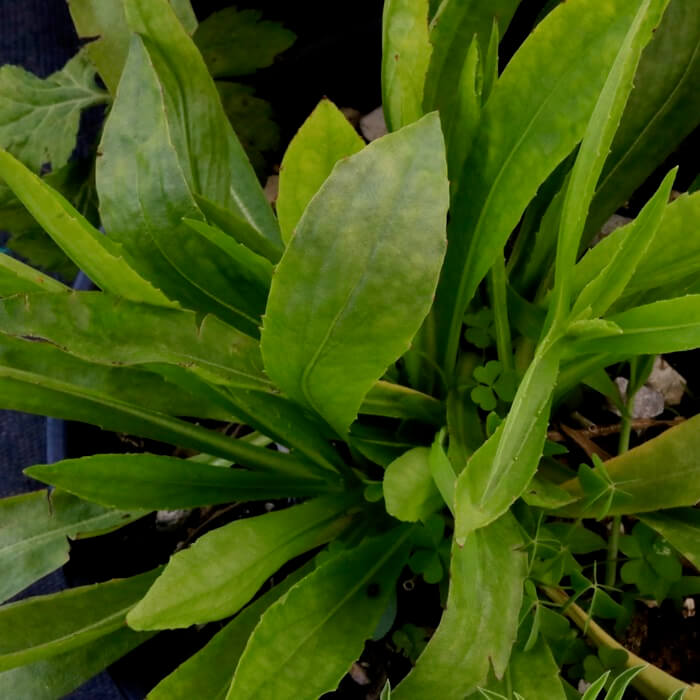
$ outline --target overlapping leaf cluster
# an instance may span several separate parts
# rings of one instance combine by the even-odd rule
[[[5,600],[67,559],[66,537],[93,536],[155,510],[294,497],[299,503],[211,530],[160,569],[131,578],[9,604],[0,609],[0,688],[7,697],[59,697],[157,631],[231,618],[212,640],[151,692],[152,698],[316,698],[335,687],[370,637],[391,637],[397,582],[406,570],[443,589],[443,618],[425,646],[419,628],[411,627],[420,654],[410,674],[382,698],[485,697],[566,698],[575,692],[560,676],[561,665],[593,672],[613,666],[583,697],[592,698],[608,683],[608,698],[619,698],[630,682],[647,697],[696,697],[699,692],[622,649],[594,618],[623,618],[635,596],[669,595],[685,589],[677,553],[697,567],[698,419],[693,418],[635,449],[576,471],[551,459],[557,451],[546,439],[553,406],[581,382],[610,394],[607,366],[632,360],[634,376],[643,374],[635,357],[700,347],[699,195],[682,195],[669,203],[676,170],[669,172],[633,221],[581,256],[592,231],[651,173],[693,125],[699,27],[689,0],[569,0],[544,16],[499,76],[498,46],[519,2],[386,0],[384,19],[383,103],[391,133],[366,146],[337,108],[323,100],[292,141],[282,163],[276,216],[226,116],[209,69],[227,58],[200,53],[174,3],[163,0],[123,0],[123,70],[104,81],[118,86],[101,141],[96,177],[104,236],[61,195],[7,152],[0,153],[0,176],[42,228],[101,290],[76,293],[5,255],[0,258],[0,396],[3,407],[77,420],[173,444],[193,456],[93,455],[27,471],[56,489],[0,501],[0,589]],[[606,540],[587,526],[590,520],[624,516],[642,521],[625,540]],[[236,437],[202,426],[202,418],[240,424]],[[617,546],[629,560],[621,569],[625,595],[615,590]],[[91,49],[98,64],[112,39],[107,32]],[[597,574],[606,550],[613,553],[605,584]],[[280,581],[271,578],[290,560],[299,567]],[[595,656],[569,625],[567,616],[599,651]]]

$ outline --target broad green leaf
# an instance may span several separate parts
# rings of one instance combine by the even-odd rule
[[[261,19],[261,12],[257,10],[239,10],[235,7],[228,7],[213,13],[200,23],[193,37],[212,76],[217,77],[234,77],[250,74],[261,68],[271,65],[276,55],[288,49],[295,41],[295,34],[278,23]]]
[[[495,520],[524,492],[536,471],[545,441],[552,395],[559,369],[560,350],[556,344],[539,350],[522,380],[510,410],[506,419],[493,434],[471,457],[457,479],[455,511],[455,538],[460,545],[470,532]]]
[[[351,664],[361,654],[365,640],[371,637],[394,591],[395,584],[408,555],[408,538],[413,528],[404,527],[367,540],[354,549],[338,554],[301,581],[265,612],[251,637],[241,658],[227,697],[231,700],[270,699],[295,696],[302,687],[306,696],[316,698],[335,688]]]
[[[357,491],[346,494],[322,497],[281,511],[236,521],[204,535],[189,548],[174,555],[159,578],[143,599],[128,615],[128,625],[137,630],[175,628],[220,619],[236,612],[251,599],[265,581],[290,559],[325,543],[345,529],[353,517],[352,510],[358,502]]]
[[[226,410],[204,398],[197,396],[156,374],[138,368],[95,364],[67,354],[51,343],[38,341],[30,335],[29,340],[21,340],[4,335],[0,330],[0,366],[32,372],[38,375],[83,387],[124,402],[139,405],[148,405],[150,409],[170,415],[217,419],[231,422],[233,418],[230,407]]]
[[[640,516],[640,520],[658,532],[667,540],[700,571],[700,510],[693,508],[672,509],[649,513]]]
[[[4,408],[94,424],[106,429],[149,438],[196,450],[265,471],[305,476],[313,475],[314,469],[292,456],[252,445],[243,440],[229,438],[218,432],[115,398],[109,394],[34,372],[0,365],[0,405]]]
[[[526,555],[522,550],[522,540],[516,519],[509,512],[486,527],[470,534],[462,547],[453,542],[448,601],[439,626],[407,678],[392,693],[394,700],[413,700],[417,698],[439,697],[448,700],[461,700],[485,681],[491,665],[499,678],[505,670],[516,636],[526,570]]]
[[[131,33],[127,24],[123,6],[123,0],[68,0],[68,5],[75,28],[81,39],[90,40],[84,49],[111,93],[115,94],[127,56]],[[170,4],[188,33],[193,33],[197,25],[189,0],[170,0]]]
[[[84,108],[106,102],[109,96],[95,84],[95,70],[84,52],[80,52],[59,71],[42,80],[18,66],[8,65],[0,67],[0,146],[11,153],[33,172],[38,173],[48,164],[55,171],[65,165],[75,148],[81,113]]]
[[[62,698],[152,636],[152,633],[139,633],[123,628],[78,648],[74,650],[7,671],[0,674],[0,696],[10,698],[25,698],[33,700],[55,700]]]
[[[533,648],[528,651],[524,651],[516,646],[512,651],[508,664],[509,682],[490,680],[488,687],[491,691],[502,691],[508,695],[513,692],[518,693],[526,700],[566,700],[566,696],[559,673],[559,668],[546,641],[541,635]]]
[[[412,522],[424,521],[443,505],[442,497],[433,480],[429,464],[430,450],[424,447],[418,447],[408,451],[393,461],[387,468],[384,476],[383,491],[387,512],[400,520]]]
[[[662,20],[642,56],[635,78],[635,88],[632,92],[596,190],[587,225],[587,239],[597,232],[609,215],[622,205],[697,125],[700,119],[700,96],[697,89],[700,73],[700,18],[694,0],[671,0]]]
[[[190,700],[194,697],[202,697],[208,700],[225,700],[236,667],[251,634],[259,622],[262,614],[304,576],[309,572],[311,566],[307,565],[289,575],[281,582],[245,608],[207,643],[202,649],[188,659],[154,688],[148,695],[149,700]]]
[[[7,152],[0,150],[0,176],[22,202],[37,221],[67,255],[102,289],[132,300],[167,306],[173,305],[161,292],[140,276],[124,258],[120,246],[104,236],[97,230],[59,194]]]
[[[0,569],[3,573],[0,579],[0,602],[12,597],[35,581],[63,565],[68,559],[69,544],[66,538],[84,537],[101,533],[128,523],[141,514],[132,515],[123,511],[109,510],[97,505],[83,501],[62,491],[55,491],[49,496],[46,489],[7,498],[0,499]]]
[[[432,50],[428,28],[428,17],[429,9],[428,0],[388,0],[384,3],[382,47],[382,105],[388,131],[395,131],[416,121],[423,116],[424,87]]]
[[[163,90],[167,119],[173,141],[181,166],[191,190],[223,208],[238,214],[260,233],[274,243],[280,243],[279,228],[254,172],[222,108],[217,89],[197,48],[184,29],[166,0],[123,0],[129,27],[142,36]]]
[[[442,137],[437,116],[432,113],[415,124],[376,141],[338,165],[307,208],[274,275],[262,332],[262,347],[265,369],[272,380],[291,398],[319,413],[342,436],[355,418],[365,396],[390,364],[403,354],[428,311],[446,244],[444,234],[448,192]]]
[[[617,515],[652,512],[661,509],[695,505],[700,499],[700,466],[696,456],[700,448],[700,417],[696,416],[669,429],[657,437],[623,454],[605,462],[605,468],[612,481],[612,498],[608,514]],[[580,517],[586,513],[585,500],[580,500],[556,512],[569,517]],[[564,489],[581,498],[585,495],[578,477],[561,485]]]
[[[252,293],[249,277],[241,267],[231,263],[216,244],[192,231],[182,218],[202,219],[174,146],[173,130],[166,117],[166,97],[147,49],[139,37],[134,36],[114,105],[106,123],[101,145],[102,154],[97,163],[97,181],[102,219],[109,234],[119,239],[135,260],[141,273],[172,298],[191,308],[216,315],[252,336],[256,336],[265,301],[264,293]],[[132,128],[136,118],[139,124],[137,132]]]
[[[435,305],[440,363],[451,373],[457,352],[463,313],[468,303],[539,187],[581,139],[609,69],[628,30],[638,5],[637,0],[613,0],[603,3],[591,0],[564,3],[554,10],[527,39],[501,75],[483,112],[481,124],[465,166],[451,212],[449,235],[450,243]]]
[[[283,240],[287,243],[292,236],[293,232],[309,202],[330,174],[335,164],[339,161],[361,150],[365,143],[339,109],[327,99],[323,99],[303,124],[288,146],[281,164],[276,208]]]
[[[605,81],[585,131],[567,186],[562,210],[556,255],[554,287],[550,304],[550,321],[555,325],[563,321],[569,310],[571,298],[571,273],[575,264],[590,204],[607,155],[633,85],[634,76],[643,48],[651,38],[654,28],[658,23],[669,0],[643,0],[622,42],[612,65],[605,75]],[[607,296],[613,296],[609,290]]]
[[[143,595],[156,578],[160,570],[155,570],[127,579],[120,579],[71,589],[53,594],[38,596],[3,606],[0,610],[0,672],[75,649],[124,626],[126,614]]]
[[[460,83],[459,77],[465,64],[473,38],[476,34],[480,56],[486,56],[493,24],[496,19],[501,32],[505,32],[518,5],[520,0],[492,0],[487,3],[476,0],[442,0],[438,10],[430,25],[430,38],[433,48],[425,89],[425,98],[424,103],[426,110],[438,109],[443,113],[449,106],[454,98],[455,85]]]
[[[69,291],[65,285],[25,264],[5,253],[0,253],[0,297],[10,296],[22,292],[44,291],[59,292]]]
[[[603,270],[587,284],[575,300],[572,316],[590,316],[596,318],[604,314],[623,292],[632,278],[638,265],[647,255],[662,221],[677,169],[668,174],[654,196],[641,211],[627,235],[621,240],[621,244],[608,259],[607,263]]]
[[[262,474],[236,469],[205,465],[181,459],[150,454],[105,454],[65,460],[49,465],[36,465],[25,470],[26,474],[45,483],[55,486],[92,502],[121,509],[145,508],[149,510],[191,508],[234,501],[248,501],[311,495],[328,490],[325,482]]]
[[[361,414],[417,420],[438,426],[443,423],[445,410],[443,404],[433,397],[402,385],[380,380],[374,384],[366,396],[360,408]]]
[[[608,353],[612,355],[630,356],[660,354],[692,349],[700,347],[700,294],[694,294],[636,307],[608,317],[608,321],[615,324],[622,330],[621,334],[589,339],[584,336],[571,341],[567,348],[567,354],[571,356],[596,353]]]
[[[162,308],[129,302],[100,292],[72,292],[68,294],[33,293],[0,300],[0,334],[51,344],[70,354],[90,362],[113,366],[156,367],[162,363],[184,367],[209,382],[240,388],[270,390],[270,384],[264,375],[257,342],[212,316],[198,321],[194,312]]]

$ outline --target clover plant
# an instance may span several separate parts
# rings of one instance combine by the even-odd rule
[[[683,574],[699,564],[700,418],[691,418],[630,450],[631,401],[648,374],[650,356],[700,347],[700,198],[697,193],[671,197],[676,167],[653,179],[655,190],[631,222],[588,250],[596,230],[656,169],[698,122],[698,15],[691,0],[568,0],[549,8],[501,72],[498,46],[519,2],[387,0],[384,14],[383,105],[389,133],[367,146],[333,104],[323,100],[291,141],[282,163],[275,215],[227,118],[206,62],[167,0],[123,0],[128,46],[95,164],[102,235],[61,195],[7,152],[0,153],[0,176],[42,228],[100,289],[77,293],[8,256],[0,257],[0,398],[3,407],[80,421],[177,446],[170,454],[101,454],[28,468],[27,473],[55,488],[0,500],[0,591],[6,600],[68,559],[67,538],[95,536],[159,509],[195,508],[239,501],[270,501],[272,510],[213,528],[153,571],[0,607],[0,696],[16,698],[57,698],[161,630],[226,621],[211,641],[153,689],[149,698],[317,698],[334,689],[372,637],[415,662],[405,678],[390,678],[381,695],[401,700],[478,697],[558,700],[579,695],[569,681],[599,677],[583,697],[619,698],[630,683],[646,698],[698,698],[700,691],[625,650],[617,639],[635,601],[697,593],[697,578]],[[615,400],[621,409],[619,455],[578,465],[547,437],[550,423],[581,386]],[[434,592],[443,609],[435,630],[413,621],[396,590],[409,579]],[[628,399],[623,403],[605,369],[629,367]]]

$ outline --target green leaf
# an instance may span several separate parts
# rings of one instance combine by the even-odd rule
[[[365,396],[387,367],[405,352],[429,308],[446,243],[444,235],[448,190],[441,132],[437,115],[429,115],[419,122],[376,141],[338,165],[307,208],[274,275],[263,326],[262,349],[267,374],[291,398],[319,413],[342,436],[355,418]]]
[[[527,39],[501,75],[484,110],[473,148],[466,162],[450,218],[450,244],[438,291],[435,308],[440,362],[451,373],[457,353],[462,316],[469,301],[540,186],[582,137],[609,68],[632,21],[636,3],[629,0],[611,0],[592,11],[589,2],[566,2],[555,9]]]
[[[455,86],[461,83],[460,79],[474,35],[476,34],[480,56],[487,56],[490,34],[496,18],[501,31],[505,32],[518,5],[520,0],[496,0],[486,3],[475,0],[442,0],[438,10],[430,25],[430,38],[433,48],[425,89],[425,98],[424,103],[426,110],[439,109],[442,114],[449,111],[455,96]]]
[[[430,449],[423,447],[418,447],[406,452],[391,463],[386,469],[383,485],[384,496],[387,512],[400,520],[412,522],[424,521],[434,512],[442,506],[443,500],[432,477],[429,460],[430,456]]]
[[[283,241],[288,243],[307,205],[330,174],[337,162],[360,151],[365,145],[362,139],[339,109],[327,99],[323,99],[303,124],[288,146],[281,164],[279,180],[279,190],[276,206]]]
[[[152,410],[174,416],[187,416],[231,421],[233,417],[230,412],[197,396],[154,373],[135,368],[94,364],[69,355],[52,344],[33,340],[21,340],[0,334],[0,366],[27,371],[72,385],[77,385],[126,403],[148,406]]]
[[[91,40],[84,49],[111,93],[115,94],[127,56],[131,33],[124,13],[123,0],[69,0],[68,5],[75,28],[80,38]],[[197,25],[189,0],[169,0],[185,30],[190,34],[196,29]]]
[[[60,292],[65,292],[69,289],[63,284],[25,264],[5,253],[0,253],[0,297],[10,296],[22,292],[43,291]]]
[[[0,695],[9,698],[30,698],[34,700],[55,700],[62,698],[152,636],[151,633],[137,633],[127,629],[120,629],[74,650],[23,666],[0,674]]]
[[[555,345],[547,347],[541,346],[522,380],[507,418],[484,444],[473,454],[457,479],[455,536],[460,545],[470,532],[495,520],[524,492],[535,473],[541,456],[546,437],[552,393],[558,374],[560,349]]]
[[[657,302],[633,308],[611,316],[607,320],[615,324],[622,330],[621,334],[611,335],[589,339],[585,337],[574,340],[567,344],[567,355],[572,356],[596,353],[608,353],[614,356],[629,357],[639,355],[661,354],[697,348],[700,344],[700,294],[694,294]]]
[[[274,243],[280,243],[279,228],[253,169],[231,127],[221,105],[217,89],[198,50],[178,20],[167,0],[124,0],[127,18],[132,31],[139,33],[143,38],[164,93],[167,120],[181,166],[191,190],[244,219],[262,235]]]
[[[95,70],[84,52],[80,52],[59,71],[42,80],[18,66],[8,65],[0,67],[0,146],[11,153],[33,172],[38,173],[48,164],[52,170],[57,170],[66,164],[75,147],[82,109],[107,101],[108,95],[95,84]]]
[[[700,479],[697,474],[700,469],[696,456],[700,446],[700,417],[696,416],[669,429],[657,437],[623,454],[605,462],[605,468],[611,480],[612,499],[608,515],[617,515],[652,512],[661,509],[695,505],[700,499]],[[581,517],[586,513],[585,500],[580,500],[556,512],[567,517]],[[565,489],[580,499],[584,493],[579,478],[560,485]],[[661,463],[664,470],[658,469]]]
[[[216,315],[252,336],[256,336],[265,302],[264,290],[251,289],[250,276],[240,265],[233,265],[207,237],[196,235],[182,219],[203,219],[194,199],[176,148],[175,133],[166,116],[167,95],[163,90],[150,55],[141,38],[136,36],[132,41],[127,61],[116,99],[105,126],[97,169],[97,184],[100,197],[102,219],[108,232],[119,239],[135,260],[141,273],[172,298],[191,308]],[[134,132],[133,123],[138,117],[139,129]]]
[[[444,405],[438,400],[431,396],[402,385],[380,380],[374,384],[366,396],[360,408],[360,414],[416,420],[438,426],[444,422]]]
[[[0,610],[0,672],[72,650],[124,626],[126,614],[148,589],[161,570],[155,570],[134,577],[70,589],[53,594],[38,596],[3,606]]]
[[[454,516],[455,489],[456,475],[452,465],[445,452],[442,444],[445,432],[443,428],[437,435],[430,449],[430,453],[428,458],[430,470],[433,479],[444,501]]]
[[[97,230],[59,194],[8,153],[0,149],[0,175],[37,221],[70,258],[102,289],[132,300],[167,306],[173,305],[161,292],[140,276],[124,258],[120,247]]]
[[[0,582],[0,602],[10,598],[40,578],[63,565],[68,559],[69,544],[66,538],[85,537],[107,531],[126,524],[143,513],[130,514],[122,511],[109,510],[97,505],[88,503],[61,491],[54,491],[50,496],[45,489],[7,498],[0,499],[0,568],[3,572]]]
[[[693,0],[671,0],[662,20],[642,56],[635,78],[635,88],[632,92],[596,190],[587,225],[587,239],[597,232],[608,217],[624,204],[661,163],[675,150],[700,121],[700,97],[696,88],[700,75],[700,20]]]
[[[193,37],[195,43],[200,50],[211,75],[215,77],[234,77],[250,74],[261,68],[271,65],[276,55],[288,49],[294,42],[296,38],[295,34],[278,23],[261,19],[261,12],[257,10],[239,10],[234,7],[227,7],[219,11],[213,13],[200,23]]]
[[[432,50],[428,28],[428,17],[429,9],[428,0],[387,0],[384,5],[383,18],[382,51],[382,102],[385,119],[389,131],[395,131],[420,119],[425,114],[423,107],[424,87]]]
[[[700,571],[700,511],[692,508],[673,509],[650,513],[640,516],[641,521],[659,533]]]
[[[262,372],[262,362],[257,342],[210,315],[199,322],[193,312],[136,304],[99,292],[72,292],[68,294],[36,293],[0,300],[0,333],[53,345],[81,359],[105,365],[156,368],[161,364],[180,366],[209,382],[243,389],[248,388],[269,391],[272,387]]]
[[[355,548],[338,554],[301,581],[264,613],[242,656],[227,697],[231,700],[246,700],[250,698],[273,699],[292,696],[300,687],[311,697],[320,697],[325,692],[333,690],[354,660],[359,657],[366,639],[370,638],[380,620],[394,589],[396,581],[406,561],[411,527],[403,527],[367,540]]]
[[[602,316],[623,292],[632,278],[639,263],[648,255],[649,249],[662,221],[677,169],[673,169],[666,177],[655,194],[636,218],[627,235],[621,240],[621,244],[608,259],[607,263],[600,274],[590,280],[575,301],[572,313],[574,317],[587,314],[594,318]]]
[[[546,641],[540,636],[531,650],[524,651],[516,646],[512,651],[508,665],[508,681],[503,680],[499,681],[491,680],[488,687],[493,691],[500,691],[509,696],[513,692],[518,693],[527,700],[535,700],[539,698],[550,700],[567,700],[559,673],[559,668]]]
[[[307,565],[289,575],[281,582],[245,608],[221,630],[199,651],[190,657],[171,674],[161,681],[149,694],[149,700],[189,700],[193,697],[202,697],[211,700],[223,700],[227,694],[236,667],[251,634],[258,624],[263,613],[304,576],[309,572],[310,567]]]
[[[414,668],[393,693],[395,700],[412,700],[416,698],[440,697],[446,700],[461,700],[484,682],[492,663],[496,676],[501,676],[505,670],[516,635],[526,573],[526,555],[521,549],[523,543],[516,519],[509,513],[488,526],[470,534],[462,547],[453,542],[448,600],[440,624]]]
[[[105,454],[65,460],[49,465],[37,465],[24,470],[27,475],[96,503],[123,509],[142,508],[151,510],[187,508],[238,501],[247,501],[309,495],[325,491],[327,486],[324,482],[261,474],[235,469],[210,466],[176,458],[147,454]]]
[[[607,155],[633,85],[634,76],[643,48],[651,38],[654,28],[658,23],[669,0],[643,0],[622,42],[612,65],[606,72],[605,81],[585,131],[567,186],[562,210],[556,255],[554,287],[550,304],[550,322],[555,325],[563,321],[569,310],[571,295],[571,273],[574,268],[590,204]],[[607,291],[606,301],[614,300],[613,292]],[[584,297],[584,301],[592,300]]]
[[[137,630],[176,628],[223,618],[236,612],[254,595],[265,581],[290,559],[325,543],[344,530],[353,516],[350,509],[358,502],[358,493],[352,492],[346,494],[322,497],[285,510],[236,521],[204,535],[189,548],[174,555],[159,578],[140,603],[128,615],[129,626]]]

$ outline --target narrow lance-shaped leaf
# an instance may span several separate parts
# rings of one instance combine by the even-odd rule
[[[389,130],[394,131],[420,119],[424,113],[423,105],[424,87],[432,50],[428,29],[428,17],[429,9],[428,0],[387,0],[384,5],[383,20],[382,57],[382,100],[385,119]]]
[[[143,595],[156,578],[160,570],[155,570],[130,578],[111,581],[72,589],[53,594],[35,597],[3,606],[0,610],[0,672],[69,651],[125,626],[125,615]]]
[[[123,628],[68,652],[0,673],[0,695],[9,698],[32,698],[32,700],[54,700],[65,696],[136,647],[150,638],[153,633],[139,633]]]
[[[645,513],[662,509],[696,505],[700,500],[700,466],[697,459],[697,454],[700,447],[700,417],[696,416],[621,455],[605,462],[605,469],[610,478],[610,488],[612,497],[607,514],[614,515]],[[578,501],[556,511],[566,517],[580,517],[587,514],[585,491],[579,478],[561,484],[562,488],[579,497]],[[663,470],[658,469],[663,464]]]
[[[541,184],[581,139],[606,75],[633,18],[636,3],[631,0],[612,0],[601,5],[585,1],[563,3],[549,15],[524,43],[501,75],[485,107],[477,136],[463,172],[451,212],[449,231],[450,244],[435,304],[439,360],[451,375],[456,359],[464,310],[480,282],[485,276]]]
[[[697,348],[700,344],[700,293],[652,303],[609,316],[607,320],[617,325],[622,333],[601,338],[588,338],[584,336],[570,341],[567,345],[567,354],[571,356],[599,353],[607,353],[613,356],[632,356],[646,354],[661,354]]]
[[[279,190],[276,205],[283,240],[287,243],[291,237],[297,224],[309,202],[330,174],[336,162],[361,150],[364,146],[364,142],[343,114],[328,99],[323,99],[303,124],[288,146],[281,164],[279,180]]]
[[[216,87],[201,56],[194,43],[180,23],[168,0],[125,0],[124,5],[130,28],[144,38],[164,92],[168,122],[181,166],[192,191],[239,215],[273,243],[280,242],[279,229],[271,208],[264,195],[256,175],[223,110]]]
[[[228,692],[236,667],[251,634],[258,624],[263,613],[313,568],[313,561],[288,576],[245,608],[221,630],[199,651],[190,657],[171,674],[161,681],[149,694],[149,700],[190,700],[194,696],[202,696],[210,700],[224,700]]]
[[[72,292],[64,295],[38,293],[18,296],[0,301],[0,333],[52,344],[66,352],[91,362],[113,366],[140,366],[149,367],[168,364],[184,367],[210,382],[235,387],[271,390],[270,382],[263,374],[259,348],[256,341],[232,328],[211,315],[198,322],[195,312],[161,308],[128,302],[110,295],[94,292]]]
[[[179,157],[175,149],[173,128],[166,115],[166,98],[150,54],[140,36],[134,36],[114,104],[107,120],[100,148],[102,153],[97,164],[97,182],[102,220],[109,234],[119,239],[135,260],[141,273],[172,298],[193,309],[213,313],[252,336],[257,335],[260,314],[264,307],[265,295],[250,293],[245,274],[240,274],[240,266],[232,264],[216,245],[203,236],[197,235],[182,219],[204,219],[196,204]],[[138,132],[132,128],[135,118],[139,124]]]
[[[671,0],[662,20],[642,55],[635,78],[635,88],[631,94],[593,199],[583,243],[587,243],[611,214],[615,212],[700,123],[700,96],[697,86],[700,79],[700,17],[694,0]]]
[[[40,272],[3,252],[0,256],[0,298],[23,292],[41,291],[62,292],[67,292],[69,288],[51,277]]]
[[[252,635],[241,658],[227,697],[231,700],[271,700],[292,696],[301,688],[311,697],[318,697],[335,688],[354,660],[359,657],[365,642],[376,628],[394,591],[395,584],[408,555],[408,538],[413,528],[394,528],[383,535],[367,540],[356,548],[339,554],[293,587],[286,595],[267,610]],[[322,656],[323,664],[317,664]]]
[[[102,289],[132,300],[165,306],[174,306],[161,292],[140,276],[124,258],[120,247],[98,231],[58,193],[51,188],[7,152],[0,150],[0,175],[37,221],[69,257]]]
[[[442,136],[437,115],[433,114],[402,130],[374,142],[338,165],[308,206],[273,278],[262,334],[262,350],[267,374],[288,396],[316,411],[342,436],[356,416],[364,397],[390,364],[403,355],[429,309],[446,243],[444,234],[448,191]]]
[[[92,533],[101,533],[131,522],[134,516],[126,512],[111,510],[81,500],[62,491],[54,491],[50,496],[45,489],[0,500],[0,568],[3,572],[0,582],[0,602],[12,597],[38,579],[63,565],[68,559],[69,546],[66,537],[88,536]]]
[[[576,299],[571,313],[574,318],[581,315],[595,318],[604,314],[622,293],[633,276],[636,268],[648,251],[662,221],[677,169],[673,169],[666,177],[654,196],[639,214],[630,230],[608,261],[604,269],[588,283]]]
[[[588,124],[568,183],[562,210],[555,265],[555,280],[552,298],[550,302],[550,322],[556,324],[561,323],[568,312],[571,298],[571,272],[575,264],[588,210],[600,175],[633,84],[634,75],[644,46],[651,38],[653,29],[658,23],[669,0],[643,0],[612,64]]]
[[[128,624],[135,629],[160,629],[180,627],[220,619],[236,612],[251,599],[266,579],[292,558],[327,542],[347,527],[353,517],[352,510],[358,502],[358,492],[322,497],[281,511],[236,521],[204,535],[188,549],[174,555],[159,578],[143,599],[128,615]]]
[[[48,465],[36,465],[25,470],[26,474],[45,483],[55,486],[92,502],[123,509],[143,508],[149,510],[191,508],[234,501],[248,501],[277,498],[313,495],[327,490],[328,484],[323,481],[257,473],[244,470],[211,466],[176,458],[149,454],[104,454],[64,460]]]
[[[455,537],[460,545],[470,532],[491,522],[504,513],[526,488],[536,471],[545,441],[552,393],[557,379],[561,352],[560,347],[556,344],[539,350],[521,382],[507,418],[492,435],[470,458],[457,480],[455,510],[456,514]]]
[[[453,543],[448,601],[439,626],[411,672],[392,693],[393,700],[411,700],[424,697],[440,697],[446,700],[461,700],[485,682],[491,665],[499,678],[505,670],[516,635],[526,569],[526,553],[521,549],[523,544],[516,519],[509,513],[486,527],[470,534],[463,546]]]

